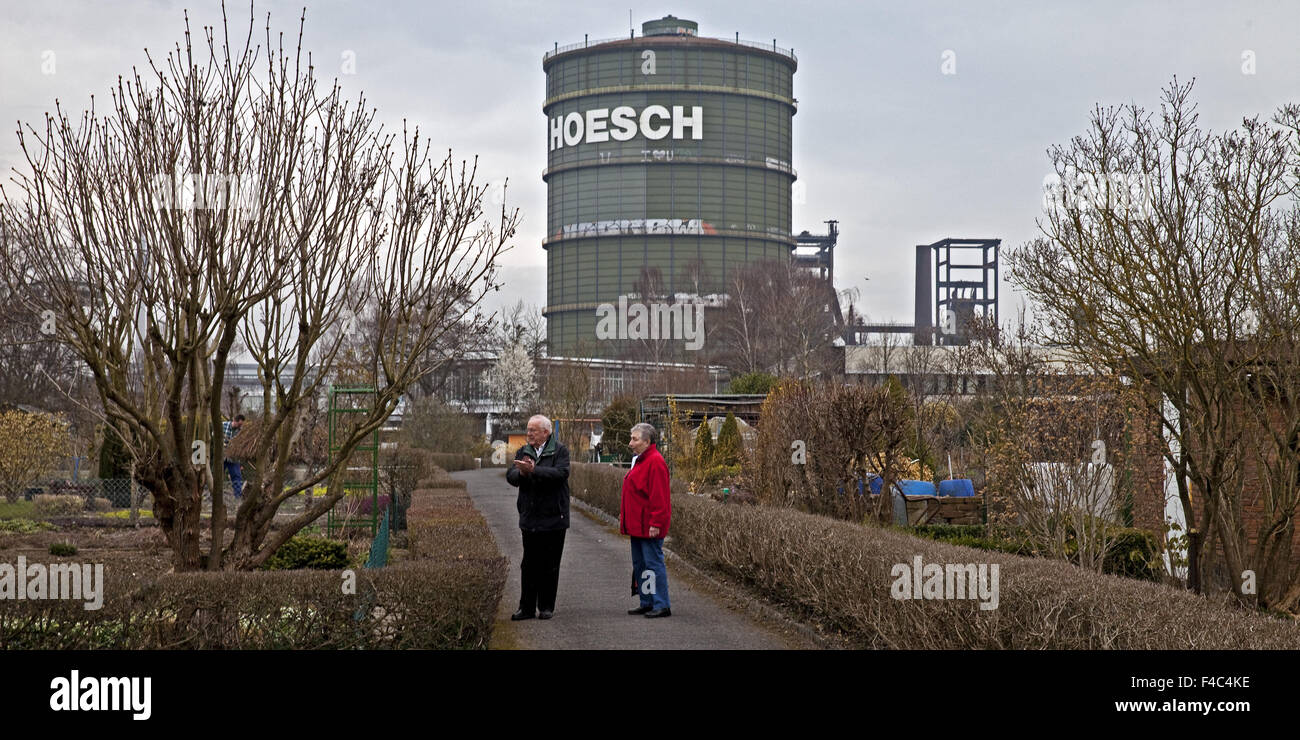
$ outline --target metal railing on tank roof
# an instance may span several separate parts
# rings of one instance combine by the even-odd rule
[[[745,40],[724,38],[692,36],[694,38],[731,43],[747,47],[773,52],[789,58],[797,62],[797,58],[793,49],[780,48],[776,44],[775,39],[770,43]],[[629,40],[636,37],[617,37],[594,40],[586,40],[563,46],[556,45],[553,49],[544,54],[543,62],[555,56],[580,49],[593,47],[601,44]],[[643,36],[638,38],[648,38]]]

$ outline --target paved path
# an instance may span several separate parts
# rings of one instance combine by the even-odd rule
[[[501,468],[455,472],[452,476],[468,481],[470,497],[488,522],[503,554],[510,560],[509,574],[499,610],[492,646],[525,649],[781,649],[787,647],[780,637],[742,614],[732,611],[674,572],[672,559],[667,564],[673,615],[659,620],[627,615],[625,611],[638,605],[629,588],[631,561],[629,540],[614,529],[594,521],[574,507],[564,547],[554,619],[509,622],[509,615],[517,608],[520,588],[519,563],[522,557],[522,545],[515,502],[517,490],[507,483]]]

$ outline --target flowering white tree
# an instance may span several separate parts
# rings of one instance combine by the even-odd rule
[[[524,409],[530,398],[535,397],[538,389],[535,368],[529,353],[522,343],[514,343],[505,348],[495,364],[484,373],[484,384],[491,399],[502,404],[501,419],[507,426],[520,424],[522,420],[518,416]]]

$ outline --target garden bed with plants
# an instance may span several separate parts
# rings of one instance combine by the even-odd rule
[[[301,533],[280,548],[262,571],[170,573],[170,551],[158,527],[110,529],[55,525],[38,519],[0,519],[0,561],[15,563],[20,554],[32,563],[103,563],[102,608],[87,611],[82,600],[26,600],[9,602],[0,613],[0,649],[483,649],[488,645],[506,575],[506,564],[482,516],[471,503],[462,482],[451,480],[443,470],[437,469],[409,493],[408,526],[402,556],[386,568],[359,568],[369,549],[370,541],[344,542]]]

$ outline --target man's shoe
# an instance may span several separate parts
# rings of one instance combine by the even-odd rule
[[[510,616],[511,621],[518,621],[530,619],[533,619],[535,616],[533,612],[520,609]]]
[[[549,610],[541,610],[538,615],[538,619],[546,620],[551,619],[553,615],[553,612]]]
[[[628,610],[628,615],[642,615],[652,610],[653,607],[647,606],[642,606],[637,608]]]
[[[670,608],[664,608],[662,609],[653,609],[645,612],[644,616],[647,618],[671,617],[671,612]]]

